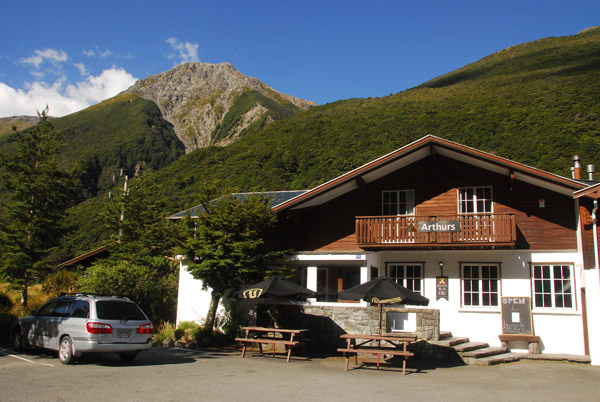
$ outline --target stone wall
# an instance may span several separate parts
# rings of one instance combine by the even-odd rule
[[[285,328],[308,328],[310,332],[311,344],[318,349],[331,351],[342,345],[339,336],[345,333],[379,334],[379,319],[380,311],[378,307],[342,306],[325,306],[303,305],[277,305],[278,326]],[[384,307],[382,313],[382,327],[384,333],[387,326],[386,318],[388,311],[416,314],[416,329],[415,334],[419,340],[435,341],[439,339],[439,310],[427,309]],[[266,311],[269,305],[259,305],[257,309],[257,324],[263,326],[269,326],[269,317]]]

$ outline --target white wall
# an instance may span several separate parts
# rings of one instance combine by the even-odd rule
[[[451,331],[456,337],[468,337],[471,341],[486,342],[493,346],[500,346],[499,336],[502,332],[502,325],[500,307],[484,308],[461,307],[461,287],[460,262],[488,262],[501,264],[501,296],[531,297],[530,262],[559,263],[573,264],[573,270],[575,309],[533,309],[533,322],[535,334],[541,337],[542,353],[585,355],[580,286],[586,286],[588,317],[597,317],[600,313],[600,285],[597,270],[581,272],[581,262],[576,252],[555,252],[533,253],[509,250],[429,251],[384,251],[375,253],[343,255],[309,255],[297,256],[296,263],[309,267],[345,265],[352,261],[361,267],[361,280],[366,280],[372,266],[380,268],[380,274],[385,274],[385,262],[424,262],[424,296],[430,299],[429,308],[440,309],[441,331]],[[192,320],[203,322],[210,303],[210,292],[201,290],[201,282],[194,279],[181,264],[180,273],[177,322]],[[589,334],[593,362],[600,365],[600,320],[590,319]],[[436,300],[436,276],[440,276],[439,261],[444,261],[444,275],[449,277],[449,300]],[[317,268],[309,269],[308,287],[315,287]],[[511,344],[512,349],[521,346],[526,353],[526,345]],[[342,305],[337,303],[321,303],[325,305]]]
[[[180,261],[179,287],[178,290],[177,317],[177,326],[180,322],[187,321],[194,321],[202,324],[205,320],[207,315],[211,300],[210,290],[202,290],[202,281],[194,279],[192,275],[188,272],[184,261]],[[223,310],[221,304],[217,313],[220,314]]]

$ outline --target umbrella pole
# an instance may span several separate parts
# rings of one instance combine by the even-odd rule
[[[380,302],[379,307],[380,307],[379,318],[379,334],[381,337],[382,333],[382,305]]]

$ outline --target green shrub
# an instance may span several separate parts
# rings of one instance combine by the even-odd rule
[[[175,340],[175,325],[167,321],[163,321],[155,330],[155,334],[153,338],[153,344],[156,346],[161,346],[164,341],[168,338]]]

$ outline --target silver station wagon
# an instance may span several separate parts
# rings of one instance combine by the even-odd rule
[[[27,317],[16,320],[12,327],[11,341],[13,350],[22,351],[24,347],[35,347],[58,351],[59,360],[65,364],[73,363],[74,358],[86,353],[118,353],[122,361],[130,362],[135,359],[139,351],[152,347],[153,326],[142,310],[132,301],[124,297],[94,295],[82,293],[63,296],[52,299]]]

